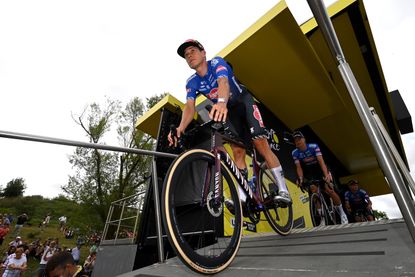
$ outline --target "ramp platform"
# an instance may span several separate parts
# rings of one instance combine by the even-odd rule
[[[382,277],[415,276],[415,244],[412,240],[404,221],[400,219],[320,227],[308,229],[296,229],[288,237],[283,237],[273,234],[245,236],[242,241],[240,249],[237,256],[230,267],[215,276],[228,276],[232,277],[253,276],[261,277],[270,276],[293,277],[307,276],[316,277],[344,277],[348,276],[359,277],[366,277],[371,276]],[[156,264],[119,276],[126,277],[151,276],[177,276],[184,277],[198,275],[181,263],[176,256],[162,264]]]

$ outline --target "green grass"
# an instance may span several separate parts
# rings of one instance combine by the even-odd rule
[[[25,242],[29,244],[39,238],[42,243],[49,238],[59,239],[59,244],[62,249],[66,247],[71,249],[76,246],[76,236],[71,239],[66,239],[63,233],[58,230],[58,225],[52,223],[42,231],[38,226],[24,226],[19,234]],[[23,276],[32,276],[37,269],[39,265],[39,260],[33,257],[28,257],[28,269]],[[6,236],[2,246],[0,248],[1,253],[4,253],[8,247],[8,243],[12,241],[14,238],[11,233],[13,232],[14,226],[13,224],[10,233]],[[89,254],[89,246],[85,245],[81,247],[81,255],[80,264],[82,265],[85,260]]]

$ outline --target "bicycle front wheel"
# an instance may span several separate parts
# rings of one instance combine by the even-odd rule
[[[162,198],[163,222],[171,245],[183,263],[196,272],[207,274],[213,274],[221,271],[227,267],[235,257],[240,244],[242,232],[242,217],[241,206],[232,176],[226,166],[222,163],[221,170],[223,190],[218,198],[214,197],[215,158],[212,153],[204,150],[194,149],[180,155],[172,164],[166,176],[163,189]],[[233,215],[225,211],[225,200],[233,200]],[[231,222],[231,227],[224,222]]]
[[[329,225],[329,216],[326,203],[321,200],[320,196],[316,193],[312,193],[310,197],[309,204],[310,202],[310,210],[312,222],[314,227],[321,226]]]
[[[273,198],[278,192],[278,187],[274,178],[269,170],[265,168],[265,165],[262,165],[259,174],[260,189],[263,205],[263,210],[266,218],[270,225],[278,234],[283,235],[287,235],[291,232],[293,225],[293,213],[292,204],[286,205],[282,205],[279,203],[274,202]]]

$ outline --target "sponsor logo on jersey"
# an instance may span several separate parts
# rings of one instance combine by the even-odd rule
[[[217,73],[223,70],[227,71],[226,67],[225,67],[221,65],[217,67],[216,72]]]
[[[258,105],[253,105],[253,110],[254,110],[253,114],[254,118],[258,121],[260,126],[263,127],[264,127],[264,125],[261,115],[257,106]]]
[[[210,99],[217,99],[218,97],[218,88],[213,88],[206,96]]]
[[[218,64],[219,60],[215,58],[216,59],[212,59],[211,61],[211,65],[214,66],[217,64]]]

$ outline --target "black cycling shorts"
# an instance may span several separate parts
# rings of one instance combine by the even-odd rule
[[[267,138],[267,132],[264,125],[260,112],[251,94],[247,91],[244,91],[232,105],[228,105],[228,121],[230,124],[231,131],[236,133],[245,143],[250,143],[250,141],[260,138]]]

